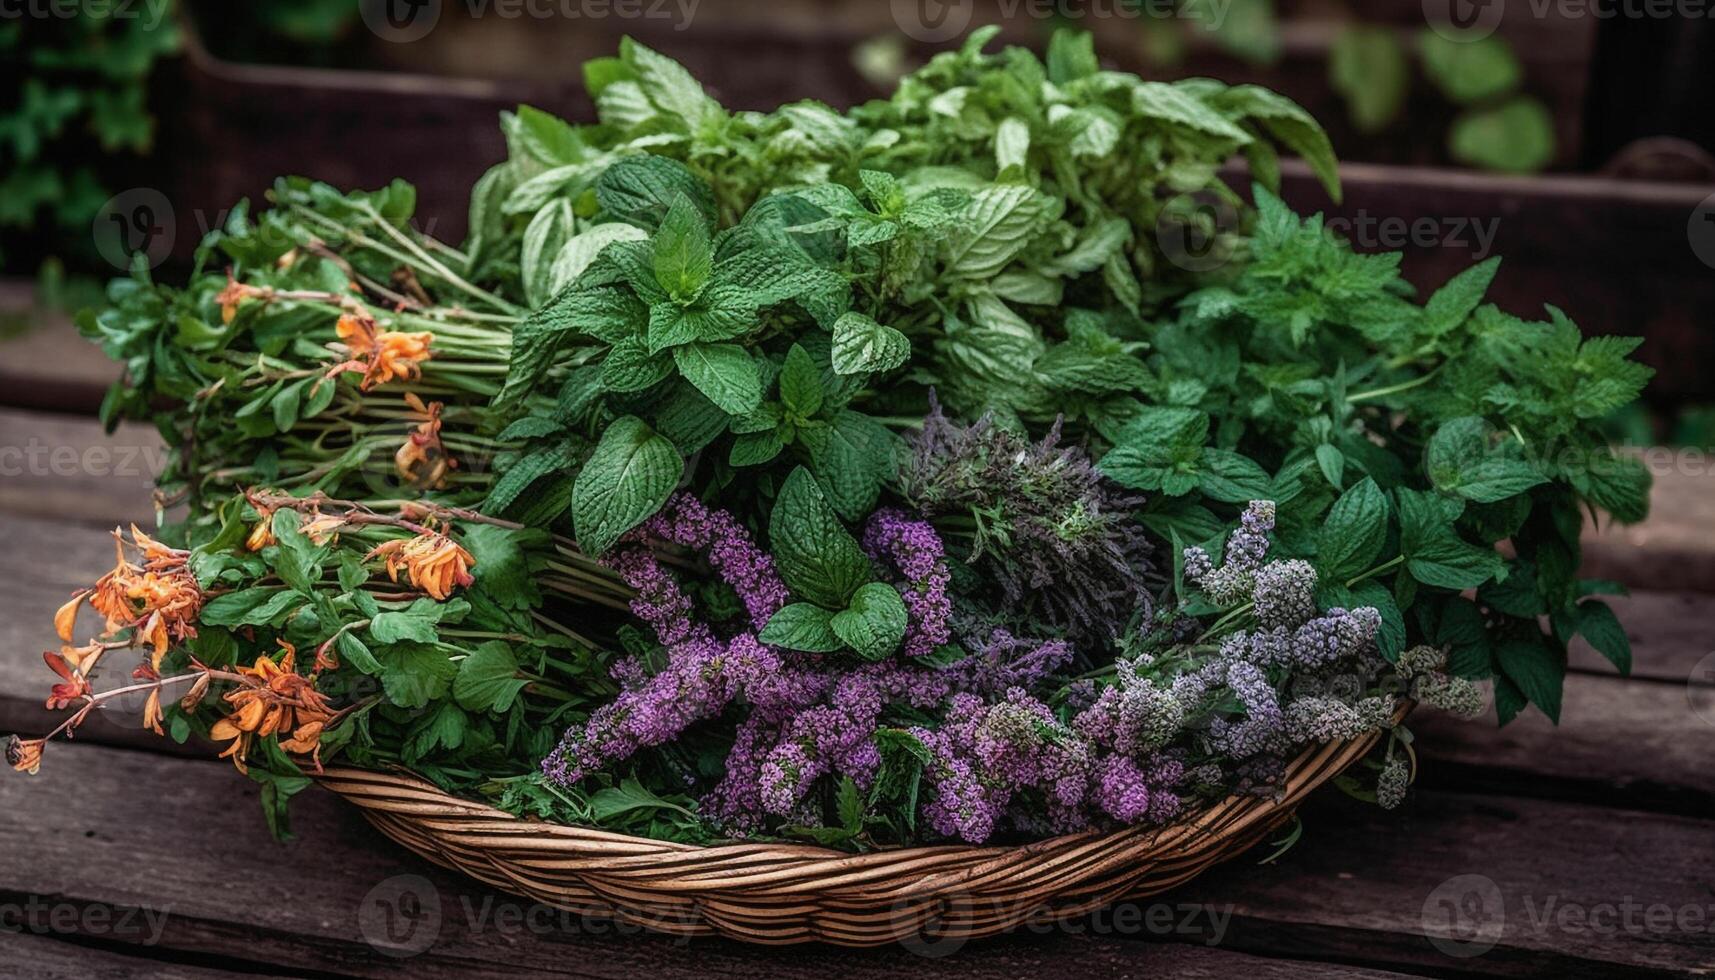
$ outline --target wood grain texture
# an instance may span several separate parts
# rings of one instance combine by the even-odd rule
[[[0,332],[0,405],[89,414],[97,412],[104,390],[119,376],[120,368],[78,332],[70,316],[61,311],[40,309],[36,304],[34,282],[7,278],[0,282]]]
[[[1305,838],[1277,864],[1260,866],[1239,862],[1217,869],[1176,894],[1180,900],[1208,903],[1234,902],[1234,918],[1225,947],[1290,955],[1316,948],[1318,955],[1445,976],[1469,974],[1546,977],[1691,976],[1715,969],[1715,896],[1709,889],[1715,877],[1715,822],[1627,811],[1620,797],[1603,806],[1425,791],[1391,814],[1326,793],[1305,810]],[[1597,912],[1599,919],[1623,913],[1621,906],[1655,907],[1681,918],[1651,923],[1638,911],[1629,926],[1600,927],[1557,918],[1568,908]],[[1443,925],[1464,925],[1464,936],[1493,947],[1472,958],[1450,956],[1427,937],[1458,938]],[[1463,920],[1450,919],[1444,900],[1463,910]]]
[[[1158,921],[1157,931],[1115,928],[1129,917],[1110,912],[1064,929],[1025,930],[1012,937],[960,947],[852,951],[824,948],[764,949],[716,940],[678,940],[517,902],[413,858],[384,840],[330,793],[308,792],[295,803],[296,841],[280,845],[268,839],[257,809],[254,787],[223,764],[178,760],[91,746],[62,748],[36,778],[0,780],[0,834],[27,845],[0,852],[0,891],[13,896],[46,895],[74,905],[147,906],[167,915],[152,957],[187,960],[224,955],[241,955],[249,968],[335,976],[381,976],[404,969],[420,977],[545,975],[617,978],[758,976],[885,978],[906,973],[931,977],[1004,978],[1055,973],[1095,977],[1177,976],[1287,978],[1306,974],[1369,979],[1390,975],[1366,969],[1277,961],[1210,948],[1215,918],[1195,917],[1168,899],[1159,914],[1140,908],[1137,922]]]
[[[1649,519],[1639,525],[1605,525],[1599,529],[1585,525],[1583,575],[1619,581],[1634,589],[1715,591],[1715,455],[1695,450],[1647,450],[1643,456],[1655,475]]]
[[[60,518],[110,527],[135,522],[146,529],[154,524],[153,485],[166,462],[164,440],[152,426],[125,422],[112,434],[105,433],[97,421],[85,417],[0,408],[0,523],[26,516]]]
[[[283,969],[259,972],[184,963],[149,955],[156,951],[147,947],[132,951],[88,944],[111,938],[104,926],[93,932],[58,932],[50,927],[33,927],[20,920],[19,928],[6,934],[0,945],[6,975],[41,980],[126,980],[145,977],[151,980],[230,980],[293,976]],[[65,903],[58,907],[70,908],[86,922],[107,921],[106,906],[94,903]],[[18,904],[15,899],[0,899],[0,906],[9,901]],[[232,959],[233,967],[243,965]]]
[[[1715,687],[1574,674],[1567,676],[1561,725],[1557,726],[1532,708],[1504,728],[1496,728],[1492,715],[1471,722],[1429,710],[1418,711],[1409,721],[1420,757],[1420,785],[1444,789],[1474,790],[1587,802],[1690,816],[1715,816],[1715,768],[1708,765],[1715,740]]]

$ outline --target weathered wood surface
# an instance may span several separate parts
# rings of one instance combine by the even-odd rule
[[[146,528],[155,522],[150,490],[166,461],[166,449],[160,435],[152,426],[126,422],[109,435],[92,418],[0,408],[0,514],[45,517],[115,526],[135,522]]]
[[[8,278],[0,280],[0,321],[7,327],[0,335],[0,404],[25,408],[93,414],[99,406],[102,392],[119,374],[119,368],[94,344],[80,336],[70,316],[60,311],[37,308],[34,282]]]
[[[1557,917],[1563,907],[1597,910],[1625,902],[1677,910],[1708,907],[1707,882],[1715,872],[1709,822],[1501,796],[1422,792],[1403,813],[1387,814],[1327,796],[1310,809],[1305,839],[1277,863],[1258,867],[1249,857],[1144,907],[950,950],[756,949],[722,941],[679,941],[516,903],[402,854],[329,794],[300,797],[294,817],[299,840],[275,845],[259,826],[252,787],[219,765],[80,745],[59,748],[38,778],[0,782],[0,831],[19,844],[0,857],[8,894],[42,896],[78,908],[146,909],[130,915],[136,935],[110,935],[117,944],[147,946],[152,957],[193,962],[242,949],[246,968],[367,976],[390,971],[403,953],[420,975],[501,975],[511,970],[619,977],[642,971],[661,973],[882,976],[904,971],[978,977],[1062,970],[1078,975],[1304,975],[1314,963],[1347,962],[1370,968],[1546,976],[1613,976],[1694,970],[1715,963],[1710,937],[1639,922],[1610,936],[1579,930]],[[1430,941],[1437,927],[1423,909],[1445,892],[1462,898],[1469,874],[1493,883],[1467,933],[1440,938],[1491,944],[1482,956],[1460,962]],[[1272,958],[1283,954],[1312,963],[1284,964]]]

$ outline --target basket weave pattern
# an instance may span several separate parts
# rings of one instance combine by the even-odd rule
[[[1247,849],[1284,822],[1310,792],[1364,756],[1379,735],[1310,748],[1291,763],[1280,799],[1233,796],[1189,814],[1170,826],[1068,835],[1020,846],[931,846],[849,854],[809,845],[753,842],[705,847],[525,820],[488,806],[458,799],[413,776],[330,767],[321,783],[361,808],[367,819],[389,837],[435,863],[467,874],[492,887],[579,914],[614,916],[677,935],[720,935],[752,943],[785,944],[815,941],[851,946],[887,945],[931,932],[938,938],[974,938],[999,933],[1028,921],[1072,919],[1111,903],[1160,893]]]

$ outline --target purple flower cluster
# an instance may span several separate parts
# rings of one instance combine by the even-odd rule
[[[942,704],[962,680],[956,672],[931,670],[898,663],[880,663],[845,670],[786,666],[771,676],[752,677],[743,687],[753,706],[749,717],[739,725],[737,738],[727,758],[724,778],[703,801],[704,812],[715,822],[739,832],[756,830],[771,817],[813,826],[820,817],[804,803],[815,780],[827,775],[849,777],[862,788],[868,788],[882,760],[873,740],[884,708],[899,703],[923,710]]]
[[[1379,611],[1369,607],[1348,610],[1336,607],[1319,616],[1293,626],[1279,625],[1271,628],[1237,632],[1221,643],[1221,659],[1250,663],[1265,667],[1290,667],[1302,670],[1320,669],[1342,661],[1360,658],[1371,651],[1381,622]]]
[[[906,657],[920,657],[932,653],[951,639],[952,600],[947,590],[951,578],[942,540],[929,523],[910,518],[898,510],[887,509],[875,513],[867,524],[863,538],[863,547],[871,559],[903,577],[901,593],[909,614],[909,625],[901,650]]]
[[[618,665],[613,673],[625,687],[619,696],[593,713],[584,726],[570,730],[544,762],[543,771],[551,781],[568,785],[647,746],[660,745],[680,735],[688,726],[719,713],[731,702],[744,678],[775,675],[781,666],[776,652],[758,642],[753,632],[741,632],[729,641],[720,640],[709,625],[695,618],[694,603],[648,548],[651,539],[698,550],[741,599],[753,629],[758,631],[789,598],[771,560],[729,514],[711,510],[692,497],[680,493],[656,515],[626,536],[606,561],[637,594],[630,606],[635,615],[650,625],[667,652],[666,666],[651,676],[636,660]]]
[[[858,665],[837,656],[776,649],[759,641],[760,630],[790,598],[770,559],[731,516],[681,494],[621,542],[605,560],[636,593],[631,609],[659,639],[664,655],[634,656],[613,667],[622,693],[568,733],[542,767],[549,780],[565,785],[681,735],[691,726],[737,708],[738,721],[723,776],[701,799],[702,814],[733,834],[822,823],[828,780],[848,779],[862,791],[896,785],[900,761],[923,751],[921,817],[936,834],[976,843],[1003,829],[1055,834],[1117,824],[1162,823],[1181,813],[1188,799],[1223,790],[1278,793],[1289,755],[1308,742],[1350,738],[1391,725],[1393,698],[1367,693],[1386,666],[1374,652],[1381,619],[1374,608],[1315,610],[1315,569],[1301,561],[1266,562],[1274,507],[1255,501],[1228,540],[1219,570],[1201,550],[1186,551],[1186,570],[1210,595],[1255,609],[1256,624],[1209,646],[1175,646],[1120,659],[1107,679],[1073,681],[1051,697],[1049,683],[1075,659],[1074,638],[1029,638],[952,606],[949,564],[941,537],[929,523],[893,509],[873,514],[861,537],[865,551],[905,598],[909,619],[901,657]],[[738,625],[718,632],[651,549],[652,542],[698,551],[743,603]],[[1453,703],[1470,701],[1467,691],[1444,676],[1445,656],[1425,649],[1407,652],[1398,671]],[[922,746],[898,756],[882,754],[900,748],[901,729]],[[956,635],[965,657],[941,656]]]
[[[1273,501],[1251,501],[1241,516],[1240,525],[1229,537],[1225,548],[1223,565],[1218,569],[1214,568],[1210,556],[1200,547],[1186,548],[1183,553],[1183,565],[1186,576],[1205,591],[1213,602],[1222,606],[1236,606],[1250,600],[1256,583],[1256,575],[1269,548],[1268,535],[1275,526],[1276,508]]]
[[[1022,689],[1014,688],[993,704],[967,692],[953,696],[940,729],[920,727],[911,730],[932,755],[924,774],[933,794],[923,810],[928,823],[939,834],[978,843],[987,839],[1005,822],[1057,832],[1072,832],[1109,823],[1165,822],[1180,812],[1184,768],[1177,760],[1159,754],[1141,761],[1125,753],[1109,751],[1057,719],[1051,708]],[[1029,803],[1029,809],[1017,809],[1020,798]]]
[[[1157,685],[1153,680],[1140,675],[1134,662],[1122,661],[1117,664],[1116,683],[1103,687],[1088,706],[1082,709],[1073,725],[1085,737],[1128,755],[1139,755],[1161,749],[1180,734],[1186,720],[1186,706],[1171,690]]]

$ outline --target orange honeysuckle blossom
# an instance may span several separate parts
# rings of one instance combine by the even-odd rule
[[[301,525],[300,530],[314,545],[321,546],[337,539],[338,532],[348,525],[343,518],[315,513],[310,520]]]
[[[320,736],[335,715],[324,695],[315,690],[315,676],[296,673],[294,646],[281,640],[283,655],[278,663],[260,655],[251,667],[236,667],[236,672],[244,679],[241,686],[222,695],[232,710],[211,728],[210,739],[232,742],[219,756],[232,759],[239,771],[247,773],[247,756],[257,738],[277,737],[281,749],[294,754],[310,756],[319,771]]]
[[[444,533],[427,531],[412,538],[390,540],[376,547],[367,557],[385,557],[389,579],[397,583],[399,570],[405,570],[413,587],[420,589],[438,601],[444,601],[450,597],[454,587],[467,587],[474,583],[469,569],[476,564],[474,557]]]
[[[82,647],[74,647],[68,643],[62,646],[60,656],[75,670],[83,671],[88,667],[93,667],[94,663],[107,648],[105,644],[98,642],[93,642]]]
[[[442,426],[441,413],[444,405],[438,401],[425,404],[415,393],[406,393],[405,399],[419,423],[397,451],[395,457],[396,469],[400,477],[412,486],[420,490],[440,489],[445,486],[447,474],[457,467],[457,461],[447,453],[440,436]]]
[[[277,542],[272,531],[271,520],[273,511],[267,508],[257,507],[259,521],[251,530],[246,540],[245,547],[252,552],[259,552]]]
[[[49,710],[61,710],[90,696],[94,692],[88,680],[60,655],[52,652],[43,652],[43,659],[51,670],[61,678],[61,682],[53,686],[44,706]]]
[[[374,318],[359,309],[341,314],[336,325],[337,334],[350,350],[350,358],[329,370],[326,376],[331,377],[348,371],[363,373],[360,388],[366,392],[395,379],[411,380],[421,376],[421,363],[433,357],[430,346],[435,336],[428,332],[410,333],[382,331]]]
[[[171,644],[196,636],[195,620],[205,598],[187,564],[189,552],[168,548],[131,526],[132,547],[142,553],[141,565],[128,560],[122,531],[115,529],[116,565],[90,589],[78,593],[54,614],[55,629],[63,642],[71,643],[78,609],[85,601],[104,618],[107,636],[124,629],[134,629],[133,642],[148,644],[153,649],[152,664],[156,670]]]
[[[271,295],[272,289],[254,286],[237,281],[229,272],[227,284],[215,297],[221,308],[222,323],[231,324],[236,317],[242,302],[248,299],[265,299]]]

